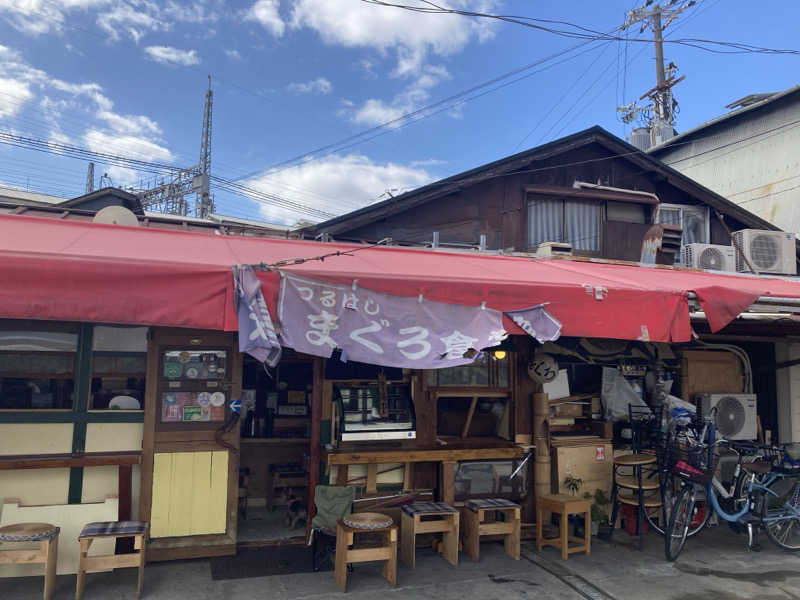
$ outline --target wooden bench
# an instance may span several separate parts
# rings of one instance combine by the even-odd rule
[[[336,581],[342,592],[346,591],[347,577],[347,564],[352,563],[378,561],[383,561],[383,576],[392,586],[396,586],[397,556],[397,526],[389,516],[378,513],[353,513],[337,522],[335,565],[334,573]],[[380,546],[357,548],[350,548],[354,543],[354,537],[355,533],[383,533],[383,542]]]
[[[51,600],[54,591],[57,560],[57,547],[60,528],[48,523],[21,523],[0,527],[0,544],[11,543],[40,542],[39,548],[34,550],[14,549],[0,549],[0,563],[20,564],[25,563],[41,563],[45,565],[44,600]]]
[[[516,560],[520,560],[521,520],[521,506],[504,498],[468,500],[465,504],[463,527],[464,548],[468,555],[475,561],[479,560],[479,548],[481,536],[500,534],[504,536],[504,545],[506,553]],[[486,522],[486,512],[500,513],[504,516],[502,521]]]
[[[537,551],[541,551],[542,547],[548,545],[560,548],[562,559],[567,560],[569,553],[584,552],[589,556],[591,547],[591,500],[578,498],[567,495],[549,495],[536,497],[537,523]],[[544,538],[542,529],[543,525],[543,515],[546,511],[560,514],[559,536],[555,538]],[[568,518],[570,514],[584,515],[584,539],[568,535]],[[569,541],[579,545],[570,547]]]
[[[75,600],[81,600],[85,584],[86,570],[101,570],[128,567],[139,567],[138,580],[137,598],[141,598],[143,587],[143,576],[146,557],[145,552],[148,526],[148,522],[138,521],[96,522],[87,524],[79,535],[80,550]],[[109,537],[117,538],[134,537],[134,553],[119,554],[88,556],[88,552],[94,540]]]
[[[402,505],[401,528],[401,559],[410,569],[415,567],[415,546],[417,534],[432,533],[443,533],[442,550],[443,557],[455,567],[458,563],[459,525],[459,513],[455,508],[445,503],[438,502],[418,502]]]

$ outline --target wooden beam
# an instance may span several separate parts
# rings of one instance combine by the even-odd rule
[[[99,466],[132,465],[141,463],[141,451],[125,451],[123,452],[102,452],[67,454],[8,455],[0,457],[0,470],[80,467]]]

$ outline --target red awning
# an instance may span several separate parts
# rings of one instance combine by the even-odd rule
[[[323,253],[359,249],[353,254],[286,267],[288,271],[338,282],[357,280],[360,286],[385,292],[476,306],[484,301],[491,307],[507,311],[549,301],[548,310],[563,323],[562,335],[686,342],[691,338],[687,292],[695,292],[712,328],[717,331],[760,296],[800,298],[800,282],[772,278],[698,272],[677,269],[402,248],[243,237],[101,224],[14,215],[0,215],[0,317],[140,324],[236,330],[230,266],[318,256]],[[274,313],[279,278],[276,272],[260,272],[268,304]],[[509,320],[509,330],[518,331]]]

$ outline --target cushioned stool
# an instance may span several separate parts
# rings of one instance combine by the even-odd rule
[[[521,512],[521,507],[517,504],[502,498],[486,499],[468,500],[465,505],[463,528],[464,548],[468,555],[475,561],[479,560],[479,545],[481,536],[499,534],[504,535],[504,544],[506,553],[516,560],[520,560]],[[503,521],[486,522],[485,517],[487,512],[503,514]]]
[[[81,600],[84,588],[86,571],[92,569],[101,570],[128,567],[139,567],[137,598],[141,598],[143,586],[143,575],[145,563],[145,551],[148,523],[141,521],[120,521],[118,522],[95,522],[86,524],[79,535],[80,551],[77,574],[76,595],[76,600]],[[130,554],[86,556],[95,538],[110,538],[128,537],[134,537],[134,552]]]
[[[415,565],[415,541],[417,533],[443,533],[442,553],[445,559],[453,565],[458,565],[459,514],[454,507],[442,502],[418,502],[403,505],[401,519],[402,526],[401,545],[401,557],[405,565],[413,569]]]
[[[392,586],[396,586],[397,550],[397,527],[391,517],[383,514],[366,512],[350,514],[337,522],[337,529],[335,563],[334,573],[336,581],[342,591],[346,591],[347,577],[347,565],[351,563],[377,561],[384,561],[382,575]],[[382,533],[383,543],[379,546],[356,548],[349,548],[354,542],[355,533]]]
[[[55,584],[57,557],[57,545],[60,528],[51,524],[41,523],[21,523],[0,527],[0,544],[30,542],[40,542],[39,550],[7,549],[0,549],[0,563],[20,564],[25,563],[41,563],[45,564],[44,600],[51,600]]]
[[[536,497],[537,521],[537,551],[541,551],[543,546],[548,545],[560,547],[562,558],[565,561],[570,553],[581,552],[585,551],[587,555],[590,554],[591,544],[591,500],[578,498],[566,495],[550,495]],[[560,514],[560,533],[557,538],[544,539],[542,529],[544,512],[551,512]],[[584,515],[584,539],[568,536],[568,518],[570,514]],[[579,545],[570,547],[569,541]]]

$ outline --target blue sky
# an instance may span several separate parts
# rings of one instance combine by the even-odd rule
[[[97,151],[186,167],[198,161],[203,95],[211,73],[214,92],[212,173],[335,215],[417,186],[597,124],[624,138],[630,128],[619,121],[614,107],[632,101],[655,83],[652,44],[596,41],[519,75],[523,79],[459,105],[450,104],[418,121],[386,127],[331,152],[309,153],[573,46],[580,42],[512,24],[452,15],[427,15],[350,0],[251,0],[247,2],[116,0],[0,0],[0,130]],[[784,89],[798,82],[799,55],[719,54],[668,43],[664,53],[687,78],[674,89],[681,108],[676,127],[680,132],[724,112],[726,103],[749,93]],[[776,48],[795,48],[800,3],[776,1],[700,0],[667,28],[666,37],[735,41]],[[0,145],[0,183],[71,197],[82,193],[87,165],[83,161]],[[626,12],[639,4],[620,0],[553,2],[526,0],[449,0],[449,6],[567,21],[607,32],[624,22]],[[292,223],[310,215],[214,189],[218,213]],[[97,164],[98,175],[107,172],[116,186],[136,185],[147,173]],[[269,168],[305,154],[306,158],[268,172]]]

